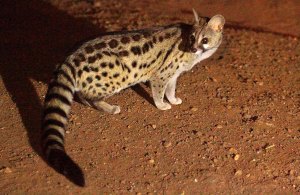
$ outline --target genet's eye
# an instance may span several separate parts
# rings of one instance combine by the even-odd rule
[[[202,44],[207,44],[208,42],[208,38],[203,38],[201,41]]]

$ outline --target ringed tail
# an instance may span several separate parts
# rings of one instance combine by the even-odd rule
[[[71,106],[74,96],[75,91],[76,79],[75,69],[69,62],[64,62],[58,67],[54,73],[54,77],[51,81],[45,98],[43,114],[42,119],[42,134],[41,139],[43,152],[45,156],[47,161],[51,167],[77,185],[81,186],[85,186],[84,176],[82,171],[78,165],[66,154],[64,144],[65,130]]]

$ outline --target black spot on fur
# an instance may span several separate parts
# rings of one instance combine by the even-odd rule
[[[136,72],[134,75],[134,77],[135,79],[138,75]]]
[[[103,62],[99,65],[103,68],[107,67],[107,64],[104,62]]]
[[[86,87],[86,83],[84,82],[82,82],[82,87],[85,88]]]
[[[109,40],[108,46],[109,44],[110,48],[116,48],[118,45],[118,41],[114,39],[113,38],[110,42]]]
[[[136,68],[137,64],[137,62],[135,61],[132,62],[132,67],[135,68]]]
[[[87,77],[87,79],[86,79],[88,83],[92,83],[93,79],[91,77]]]
[[[95,50],[96,49],[101,49],[106,47],[106,43],[105,42],[101,42],[94,45]]]
[[[112,69],[114,68],[114,64],[110,63],[109,64],[109,68]]]
[[[90,67],[91,71],[96,72],[100,71],[99,70],[98,67]]]
[[[145,53],[149,51],[149,45],[146,41],[146,44],[145,42],[142,48],[144,54]]]
[[[94,84],[98,87],[102,87],[103,86],[99,83]]]
[[[151,48],[153,48],[153,44],[152,41],[149,41],[148,43]]]
[[[112,76],[115,78],[119,77],[120,74],[118,73],[116,73]]]
[[[138,46],[133,46],[132,48],[131,46],[131,50],[134,54],[135,55],[140,55],[141,53],[141,48]]]
[[[102,76],[105,77],[107,77],[108,73],[106,72],[102,72]]]
[[[78,56],[79,60],[82,62],[86,61],[85,55],[81,53],[79,53]]]
[[[96,53],[96,58],[100,60],[100,58],[101,60],[103,56],[102,55],[98,53],[97,55]]]
[[[152,36],[154,37],[152,39],[154,44],[156,44],[157,40],[156,36]]]
[[[81,77],[83,71],[81,70],[79,70],[78,73],[78,77]]]
[[[130,42],[130,38],[128,37],[122,37],[121,39],[121,43],[126,44]]]
[[[135,41],[139,41],[141,38],[142,37],[138,34],[134,35],[133,34],[132,39]]]
[[[72,62],[76,65],[75,66],[79,67],[80,65],[80,60],[76,58],[72,60],[74,61]]]
[[[166,39],[168,39],[172,36],[171,35],[170,33],[166,33],[165,36]]]
[[[90,72],[90,70],[86,65],[83,69],[83,71],[88,72]]]
[[[118,67],[120,64],[120,63],[117,59],[115,62]]]
[[[120,52],[119,51],[119,56],[128,56],[129,54],[129,52],[125,50],[124,50]]]
[[[97,75],[94,77],[98,80],[100,80],[102,78],[98,75]]]
[[[159,42],[162,42],[164,38],[161,36],[159,36]]]
[[[88,57],[88,63],[94,63],[96,60],[95,56],[92,56]]]
[[[111,86],[107,83],[105,83],[105,86],[107,87]]]
[[[85,46],[85,50],[88,54],[93,52],[94,50],[95,49],[91,46],[87,46],[86,48]]]

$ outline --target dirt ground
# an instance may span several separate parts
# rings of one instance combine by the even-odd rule
[[[300,192],[300,30],[300,4],[298,0],[253,0],[249,1],[185,0],[132,0],[112,1],[102,0],[88,1],[54,0],[48,1],[32,0],[24,1],[2,0],[0,8],[0,109],[0,131],[0,194],[22,193],[33,194],[49,193],[54,194],[101,193],[126,194],[130,193],[187,194],[224,194],[291,193],[296,194]],[[76,186],[49,167],[41,157],[39,142],[41,107],[52,72],[56,64],[63,60],[67,52],[77,42],[102,32],[124,29],[136,29],[179,22],[192,22],[191,8],[195,8],[202,16],[211,16],[218,13],[223,14],[227,20],[223,43],[215,55],[180,77],[177,93],[183,100],[183,104],[166,111],[160,111],[154,107],[149,88],[144,84],[128,89],[109,99],[109,102],[120,105],[122,110],[119,115],[110,115],[84,106],[78,102],[73,103],[66,139],[66,151],[85,172],[86,187],[82,188]]]

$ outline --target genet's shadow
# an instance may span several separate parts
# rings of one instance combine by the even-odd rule
[[[2,0],[0,8],[0,45],[1,49],[0,56],[0,73],[6,88],[18,109],[24,125],[27,131],[29,142],[36,153],[44,159],[40,147],[40,123],[42,107],[41,101],[33,85],[31,80],[40,81],[44,83],[48,83],[51,77],[56,64],[62,62],[68,52],[76,42],[95,36],[104,31],[104,29],[91,23],[84,19],[75,18],[62,11],[59,10],[44,1],[36,0],[19,1],[13,0]]]

